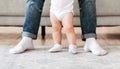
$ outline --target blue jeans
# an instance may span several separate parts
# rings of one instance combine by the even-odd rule
[[[34,39],[37,39],[37,36],[40,22],[41,18],[42,11],[44,3],[45,0],[27,0],[26,5],[25,21],[23,27],[23,31],[22,36],[32,37],[30,38]],[[96,13],[95,0],[78,0],[80,9],[81,26],[82,28],[81,27],[82,31],[82,39],[85,40],[86,38],[95,37],[96,35]]]
[[[45,0],[27,0],[26,3],[26,7],[25,20],[24,22],[22,36],[23,36],[32,37],[30,38],[36,39],[37,37],[39,27],[41,18],[42,11]]]
[[[96,3],[95,2],[97,1],[93,0],[78,0],[79,4],[79,9],[80,7],[79,11],[80,9],[80,15],[81,23],[82,35],[82,39],[85,40],[87,38],[91,38],[92,37],[96,38]]]

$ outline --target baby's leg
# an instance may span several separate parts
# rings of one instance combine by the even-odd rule
[[[67,13],[65,16],[64,16],[62,20],[63,28],[66,34],[68,41],[70,45],[75,45],[76,43],[76,38],[73,25],[73,16],[72,12]]]
[[[61,27],[62,29],[61,23],[56,17],[53,13],[50,13],[50,19],[52,24],[52,28],[53,34],[52,32],[54,43],[57,44],[61,44]]]
[[[52,34],[55,46],[54,44],[54,47],[53,47],[48,51],[52,52],[56,52],[61,51],[62,47],[61,46],[61,39],[62,35],[61,34],[61,30],[62,26],[61,23],[56,17],[53,13],[50,13],[50,18],[52,25],[52,29],[53,33]]]
[[[76,38],[73,24],[73,14],[74,13],[70,12],[68,13],[63,17],[62,21],[63,27],[67,37],[69,44],[69,52],[73,53],[77,53],[77,51],[76,47],[77,49],[76,44]]]

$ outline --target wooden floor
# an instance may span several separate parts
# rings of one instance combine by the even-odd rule
[[[35,50],[31,50],[27,51],[24,53],[16,55],[8,53],[9,49],[13,48],[13,44],[15,46],[21,39],[21,34],[22,28],[20,27],[0,27],[0,69],[120,69],[120,26],[116,27],[97,27],[97,32],[98,42],[99,42],[101,46],[105,46],[103,48],[109,52],[107,55],[103,56],[96,56],[88,52],[89,53],[84,52],[83,47],[79,47],[78,50],[79,53],[75,55],[68,53],[68,48],[65,48],[61,51],[63,52],[55,53],[49,53],[48,50],[52,47],[49,47],[53,45],[52,34],[51,36],[52,30],[51,32],[51,27],[47,27],[46,34],[46,38],[45,40],[41,40],[41,34],[39,30],[38,39],[34,41],[35,46]],[[79,46],[83,46],[84,44],[83,40],[82,42],[81,39],[81,32],[79,27],[78,26],[75,30],[77,38],[77,45]],[[67,46],[68,44],[65,35],[63,30],[63,45]]]
[[[97,38],[98,38],[97,40],[101,46],[120,46],[120,26],[116,26],[112,27],[97,27]],[[21,39],[21,35],[22,27],[0,27],[0,45],[11,45],[9,46],[13,45],[16,45]],[[36,40],[34,40],[34,45],[53,45],[52,34],[51,36],[52,31],[51,27],[46,27],[46,36],[45,40],[42,40],[41,37],[41,32],[39,28],[38,39]],[[84,43],[81,39],[81,29],[79,27],[75,27],[75,30],[77,38],[77,45],[79,46],[83,46],[84,44]],[[64,32],[62,29],[63,35],[63,39],[62,43],[65,47],[66,46],[68,45],[66,37]]]

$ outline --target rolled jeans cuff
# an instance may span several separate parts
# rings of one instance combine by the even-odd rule
[[[22,32],[22,37],[27,36],[25,37],[29,37],[33,39],[37,39],[37,36],[34,34],[27,32]]]
[[[84,41],[88,38],[96,38],[96,34],[94,33],[90,33],[88,34],[83,34],[82,37],[83,42]]]

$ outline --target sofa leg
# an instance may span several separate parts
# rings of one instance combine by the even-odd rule
[[[46,39],[45,38],[46,33],[45,35],[46,30],[45,32],[45,26],[41,26],[41,33],[42,39]]]

